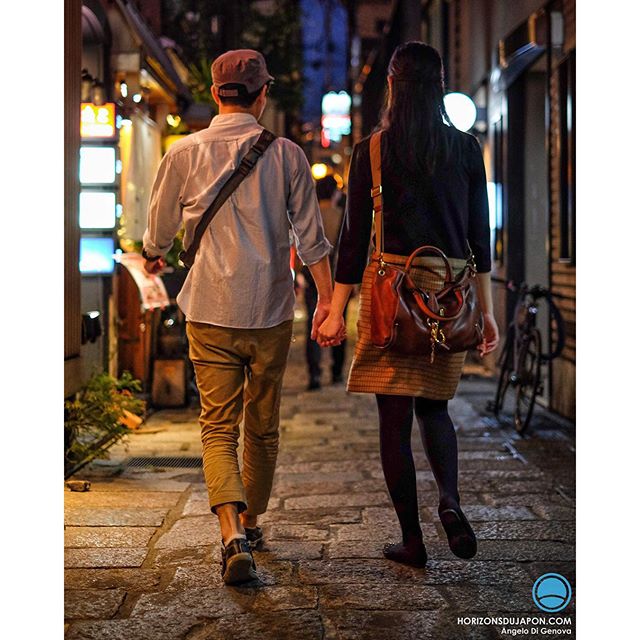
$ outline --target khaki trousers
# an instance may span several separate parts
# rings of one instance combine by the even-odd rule
[[[279,412],[282,384],[292,333],[293,321],[287,321],[275,327],[263,329],[236,329],[195,322],[187,322],[189,354],[194,366],[201,405],[200,423],[203,448],[203,464],[210,505],[214,514],[216,505],[232,502],[238,503],[239,512],[246,511],[248,515],[259,515],[266,511],[274,476],[279,440]],[[243,413],[244,417],[244,441],[242,472],[240,474],[237,450]]]

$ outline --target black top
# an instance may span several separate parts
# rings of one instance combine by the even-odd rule
[[[450,258],[466,258],[468,254],[467,239],[474,254],[478,271],[482,273],[491,271],[489,213],[485,171],[481,149],[475,137],[447,126],[454,147],[460,153],[454,153],[451,160],[436,167],[433,175],[417,180],[398,167],[385,164],[386,134],[381,135],[382,178],[384,205],[384,253],[408,255],[422,245],[433,245],[439,248]],[[373,202],[371,196],[372,178],[369,154],[370,136],[355,145],[349,174],[347,204],[338,246],[338,259],[335,281],[345,284],[360,284],[368,260],[371,235]]]

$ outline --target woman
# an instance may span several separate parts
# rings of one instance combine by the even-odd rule
[[[375,348],[370,341],[371,286],[377,263],[368,262],[371,237],[372,185],[369,136],[355,146],[350,171],[346,214],[338,246],[339,251],[331,313],[318,331],[321,344],[334,344],[341,336],[343,311],[354,285],[362,282],[357,343],[347,386],[348,391],[375,393],[379,416],[381,461],[386,482],[402,531],[402,542],[384,546],[383,553],[388,559],[424,568],[427,558],[419,518],[415,471],[410,440],[414,412],[420,429],[422,441],[439,490],[439,514],[453,553],[462,558],[472,558],[477,548],[475,535],[460,507],[457,479],[457,437],[446,405],[457,389],[466,353],[437,352],[434,362],[423,356],[397,354]],[[484,319],[483,343],[478,347],[481,357],[496,349],[499,332],[493,314],[490,283],[490,234],[485,172],[481,150],[475,138],[454,128],[445,111],[442,61],[436,49],[420,42],[410,42],[397,47],[389,64],[387,106],[381,121],[382,181],[384,197],[383,225],[384,261],[402,265],[409,254],[422,245],[435,245],[445,253],[457,274],[465,265],[470,247],[475,257],[479,299]],[[442,259],[424,256],[417,259],[409,273],[419,287],[443,286]]]

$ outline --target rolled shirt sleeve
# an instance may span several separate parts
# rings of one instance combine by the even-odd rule
[[[291,161],[291,169],[287,204],[288,214],[292,229],[296,250],[300,258],[305,265],[311,265],[317,263],[331,252],[332,246],[325,236],[315,185],[308,162],[301,148],[292,143],[289,148],[293,150]]]
[[[173,155],[169,152],[162,158],[151,192],[148,213],[147,228],[143,236],[143,246],[149,255],[164,255],[172,248],[174,239],[180,228],[182,223],[181,193],[184,182],[177,169],[176,164],[173,159]]]

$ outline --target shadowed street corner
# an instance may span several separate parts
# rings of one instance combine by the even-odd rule
[[[255,555],[261,581],[242,587],[224,587],[220,574],[220,532],[209,508],[200,462],[201,450],[197,408],[158,411],[124,443],[112,448],[109,459],[95,462],[74,477],[92,482],[90,492],[65,492],[65,618],[67,639],[206,640],[257,637],[279,639],[441,639],[505,637],[499,624],[472,624],[461,619],[483,616],[544,616],[530,597],[533,581],[546,572],[561,573],[575,586],[574,436],[570,428],[560,425],[541,411],[525,440],[484,413],[484,406],[493,393],[493,380],[466,375],[450,408],[459,435],[461,503],[478,536],[479,554],[469,562],[452,556],[437,515],[437,489],[415,428],[413,448],[417,471],[422,523],[429,560],[425,571],[398,565],[382,558],[382,544],[400,539],[400,531],[387,493],[379,461],[376,404],[373,396],[347,394],[343,385],[324,384],[320,391],[307,392],[302,323],[298,323],[286,373],[281,412],[281,438],[277,472],[268,511],[261,519],[266,543]],[[574,617],[573,601],[561,616]]]

